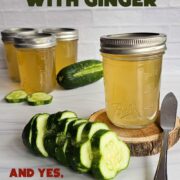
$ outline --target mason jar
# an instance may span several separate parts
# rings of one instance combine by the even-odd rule
[[[119,127],[124,128],[129,128],[133,129],[145,127],[157,120],[159,109],[160,87],[161,74],[163,55],[166,49],[166,35],[162,34],[154,33],[132,33],[126,34],[109,35],[101,37],[101,51],[103,59],[104,73],[105,94],[106,100],[106,110],[108,117],[113,124]]]
[[[21,83],[22,89],[23,89],[27,92],[31,93],[38,92],[44,92],[48,93],[52,91],[55,87],[56,83],[55,62],[55,51],[56,39],[53,35],[49,34],[42,33],[38,33],[38,34],[30,36],[19,36],[15,38],[15,46],[17,50],[17,56],[20,74],[21,79]]]
[[[10,78],[15,81],[19,82],[20,80],[18,65],[17,61],[16,52],[14,45],[14,38],[19,34],[29,35],[34,34],[38,31],[32,28],[10,28],[12,29],[7,29],[1,32],[2,38],[3,43],[4,41],[4,46],[6,54],[6,58],[7,66]]]
[[[50,33],[56,36],[57,40],[56,51],[56,74],[58,74],[60,70],[67,66],[68,66],[77,62],[78,44],[78,30],[70,28],[55,28],[53,29],[44,29],[43,32],[48,33]]]

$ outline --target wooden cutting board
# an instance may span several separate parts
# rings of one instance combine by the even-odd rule
[[[118,135],[121,139],[122,140],[128,144],[131,151],[131,155],[134,156],[145,156],[154,155],[160,152],[161,148],[162,132],[162,130],[158,124],[158,120],[157,123],[154,123],[143,129],[134,129],[136,130],[128,129],[124,129],[117,127],[111,123],[107,116],[106,112],[105,110],[101,110],[91,115],[90,120],[90,121],[94,122],[94,121],[106,123],[109,127],[112,130],[118,134]],[[169,134],[169,148],[176,144],[179,141],[180,137],[180,120],[178,117],[177,119],[176,126],[174,130]]]

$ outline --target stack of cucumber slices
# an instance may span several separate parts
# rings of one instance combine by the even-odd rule
[[[35,154],[44,157],[52,157],[56,159],[60,164],[71,167],[74,170],[80,173],[91,173],[97,179],[112,179],[121,171],[127,168],[129,163],[130,157],[130,152],[128,147],[125,143],[121,141],[115,133],[110,130],[106,124],[98,122],[90,122],[85,119],[79,119],[75,113],[70,111],[65,111],[49,115],[50,114],[38,114],[33,117],[23,130],[22,137],[24,145]]]

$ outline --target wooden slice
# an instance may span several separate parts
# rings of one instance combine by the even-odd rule
[[[161,148],[162,138],[162,130],[158,124],[158,120],[157,123],[154,123],[143,129],[123,129],[116,126],[112,124],[108,118],[105,110],[101,110],[91,115],[90,120],[90,121],[94,122],[95,121],[106,123],[109,127],[112,130],[118,134],[118,135],[121,139],[122,140],[128,144],[131,151],[131,155],[134,156],[145,156],[154,155],[160,152]],[[176,144],[179,141],[180,137],[180,120],[178,117],[177,119],[176,126],[174,130],[170,132],[169,137],[169,148]]]

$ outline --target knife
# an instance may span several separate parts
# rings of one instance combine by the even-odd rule
[[[160,125],[163,130],[162,147],[160,155],[160,157],[157,169],[155,175],[154,180],[166,180],[168,179],[167,172],[167,158],[168,142],[168,138],[169,132],[175,128],[176,120],[177,109],[178,103],[176,98],[174,94],[172,93],[170,93],[166,95],[163,101],[161,106],[160,119]]]

